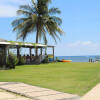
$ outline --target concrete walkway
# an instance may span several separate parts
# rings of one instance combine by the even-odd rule
[[[23,83],[7,82],[0,82],[0,100],[100,100],[100,84],[99,84],[95,87],[89,92],[84,96],[81,99],[79,96],[66,93],[64,93],[48,89],[38,87],[30,85],[25,84]],[[8,91],[10,92],[7,92]],[[23,97],[24,96],[26,97]]]
[[[80,97],[76,95],[69,94],[56,91],[48,89],[38,87],[30,85],[29,85],[22,83],[8,82],[0,82],[0,89],[6,90],[11,92],[16,93],[29,98],[33,100],[79,100]],[[21,99],[19,100],[24,100],[22,99]],[[1,100],[2,100],[4,99],[0,99]]]
[[[13,93],[8,92],[0,89],[0,100],[33,100],[28,98],[21,96],[17,95]]]
[[[79,100],[100,100],[100,84],[99,84],[95,87],[84,96]]]

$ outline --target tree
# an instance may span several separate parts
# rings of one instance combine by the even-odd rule
[[[15,19],[12,23],[13,28],[14,29],[12,30],[17,32],[17,39],[22,38],[24,41],[27,36],[27,35],[31,33],[35,33],[36,31],[36,43],[39,43],[39,39],[40,41],[42,37],[43,39],[45,44],[47,44],[47,33],[56,41],[57,37],[58,38],[60,37],[58,36],[63,34],[63,32],[59,26],[62,24],[62,20],[58,17],[53,15],[58,14],[62,13],[61,12],[58,8],[50,8],[49,10],[48,6],[51,2],[51,0],[31,0],[31,5],[21,5],[18,11],[17,12],[18,15],[21,15],[21,18],[19,18]],[[38,55],[38,48],[36,48],[36,55]]]

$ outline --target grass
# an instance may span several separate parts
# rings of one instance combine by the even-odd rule
[[[15,70],[1,70],[0,73],[0,81],[3,82],[22,82],[42,87],[56,90],[64,92],[76,94],[80,95],[84,95],[86,93],[91,89],[97,84],[100,83],[100,63],[53,63],[49,64],[33,65],[31,65],[17,66]]]

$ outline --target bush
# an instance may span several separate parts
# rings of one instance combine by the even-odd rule
[[[48,63],[49,61],[47,56],[42,62],[43,63]]]
[[[18,64],[18,60],[16,56],[14,54],[10,53],[7,58],[7,68],[12,69],[14,69],[17,64]]]
[[[24,65],[26,62],[26,58],[25,57],[21,57],[21,55],[18,62],[18,65]]]

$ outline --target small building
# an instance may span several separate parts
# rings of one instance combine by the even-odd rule
[[[47,50],[45,49],[50,48],[52,48],[53,61],[54,59],[54,46],[46,45],[42,44],[30,43],[23,42],[9,41],[2,39],[0,39],[0,66],[5,66],[6,65],[7,57],[9,54],[9,49],[13,48],[16,49],[17,53],[17,55],[16,53],[18,59],[20,56],[20,49],[23,48],[29,48],[29,60],[30,58],[29,63],[32,64],[37,63],[41,63],[41,61],[48,55],[44,54],[43,53],[43,49]],[[40,53],[42,54],[38,55],[38,57],[34,55],[34,61],[32,58],[32,49],[36,49],[36,48],[40,49]]]

